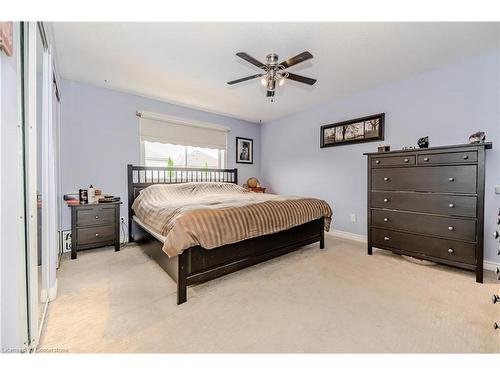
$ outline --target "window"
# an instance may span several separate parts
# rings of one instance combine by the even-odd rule
[[[144,141],[144,160],[146,166],[171,167],[209,168],[225,168],[225,150],[211,148],[197,147],[164,143]]]
[[[194,124],[182,119],[175,119],[156,114],[141,112],[140,117],[140,132],[143,161],[145,166],[203,168],[221,169],[226,167],[226,141],[228,129],[214,125],[198,123]]]

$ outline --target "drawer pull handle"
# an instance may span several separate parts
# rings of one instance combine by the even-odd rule
[[[424,157],[424,159],[423,159],[426,163],[427,161],[428,163],[429,159],[428,157]]]
[[[376,164],[380,164],[380,160],[376,160],[375,162]]]
[[[454,227],[453,226],[449,226],[448,229],[449,231],[453,231],[454,229]]]
[[[449,177],[448,179],[451,183],[452,182],[455,180],[453,177]]]
[[[99,237],[99,233],[97,233],[96,232],[95,237]]]
[[[496,322],[495,322],[493,327],[494,327],[495,330],[500,329],[500,325]]]
[[[493,235],[496,240],[499,236],[499,235],[498,231],[494,231]]]
[[[449,203],[448,207],[449,205],[449,208],[453,208],[456,206],[452,203]]]
[[[390,220],[388,218],[384,218],[383,220],[384,222],[388,222]]]
[[[385,241],[388,241],[390,238],[386,236],[384,238]]]
[[[407,159],[406,157],[404,160],[405,163],[408,163],[409,161],[408,157]]]
[[[97,215],[95,215],[95,219],[99,219],[99,216]]]
[[[389,177],[384,177],[384,181],[389,181]]]
[[[465,160],[469,159],[468,158],[468,155],[464,155],[463,158]]]
[[[384,204],[385,203],[389,202],[389,199],[385,198],[383,200]]]
[[[500,296],[496,294],[495,293],[492,297],[492,300],[493,304],[497,304],[495,303],[500,302]]]
[[[448,253],[452,254],[453,252],[454,254],[454,249],[450,248],[448,249]]]

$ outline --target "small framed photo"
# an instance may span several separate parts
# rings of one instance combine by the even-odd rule
[[[253,140],[246,138],[236,137],[236,162],[238,163],[253,164]]]
[[[368,142],[384,139],[384,126],[385,114],[383,113],[350,120],[321,126],[320,143],[321,148],[355,143]]]

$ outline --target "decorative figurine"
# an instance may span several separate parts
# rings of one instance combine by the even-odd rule
[[[419,139],[417,143],[420,149],[421,148],[428,148],[429,146],[429,137],[427,136]]]
[[[379,145],[377,149],[378,152],[386,152],[390,151],[390,145]]]
[[[486,138],[486,136],[484,132],[479,131],[469,136],[469,143],[471,144],[480,143],[484,143]]]

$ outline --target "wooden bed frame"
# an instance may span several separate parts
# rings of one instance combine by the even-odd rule
[[[144,247],[144,251],[155,260],[177,283],[177,304],[181,304],[187,301],[187,286],[207,281],[296,250],[301,247],[316,242],[320,242],[320,248],[324,249],[324,217],[284,231],[254,238],[208,250],[198,246],[192,247],[184,251],[181,255],[171,258],[162,251],[162,242],[146,229],[133,220],[132,203],[142,189],[154,184],[168,184],[190,182],[227,182],[237,184],[237,169],[210,169],[149,167],[128,165],[129,242],[148,242]]]

